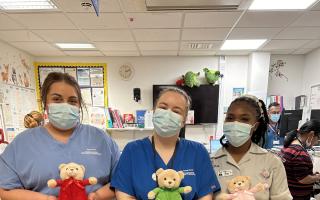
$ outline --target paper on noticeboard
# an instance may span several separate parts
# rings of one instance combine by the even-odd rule
[[[104,107],[104,88],[92,88],[92,104],[93,106],[97,106],[100,107],[98,106]]]

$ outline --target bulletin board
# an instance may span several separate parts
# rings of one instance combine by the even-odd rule
[[[320,109],[320,84],[316,84],[318,85],[311,86],[310,101],[310,105],[311,109]]]
[[[45,79],[49,73],[54,72],[58,72],[67,73],[75,78],[80,86],[82,97],[84,101],[85,105],[84,115],[82,116],[83,120],[83,123],[87,123],[96,126],[100,128],[106,128],[106,117],[105,110],[108,106],[107,75],[107,65],[104,63],[43,63],[38,62],[34,63],[35,69],[36,91],[37,95],[37,99],[39,110],[43,110],[41,100],[41,87]]]

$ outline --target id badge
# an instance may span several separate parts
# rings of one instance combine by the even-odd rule
[[[274,140],[273,143],[275,145],[280,145],[280,140]]]
[[[220,170],[218,174],[220,176],[227,177],[228,176],[232,176],[233,174],[232,170]]]

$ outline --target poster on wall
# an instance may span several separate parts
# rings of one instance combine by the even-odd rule
[[[232,97],[233,100],[243,95],[244,93],[244,88],[233,88],[233,92]]]
[[[316,85],[315,85],[311,87],[310,100],[310,105],[311,109],[320,109],[320,84]]]
[[[103,69],[101,68],[91,68],[90,71],[91,86],[94,87],[103,87]]]
[[[81,86],[90,86],[90,69],[88,68],[77,68],[77,74],[78,84]]]
[[[65,73],[66,73],[71,76],[76,80],[77,80],[77,68],[65,68]]]
[[[99,106],[104,107],[104,88],[92,88],[92,105],[95,106]]]
[[[91,107],[92,103],[92,99],[91,88],[81,88],[81,93],[83,100],[86,105],[90,105]]]
[[[40,85],[41,87],[44,81],[48,75],[49,73],[54,72],[59,72],[64,73],[64,68],[52,67],[40,67],[39,70],[40,81]]]

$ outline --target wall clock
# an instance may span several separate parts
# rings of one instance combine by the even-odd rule
[[[119,74],[122,79],[128,81],[126,80],[131,80],[133,78],[134,74],[134,69],[132,65],[130,64],[124,64],[120,66],[119,70]]]

